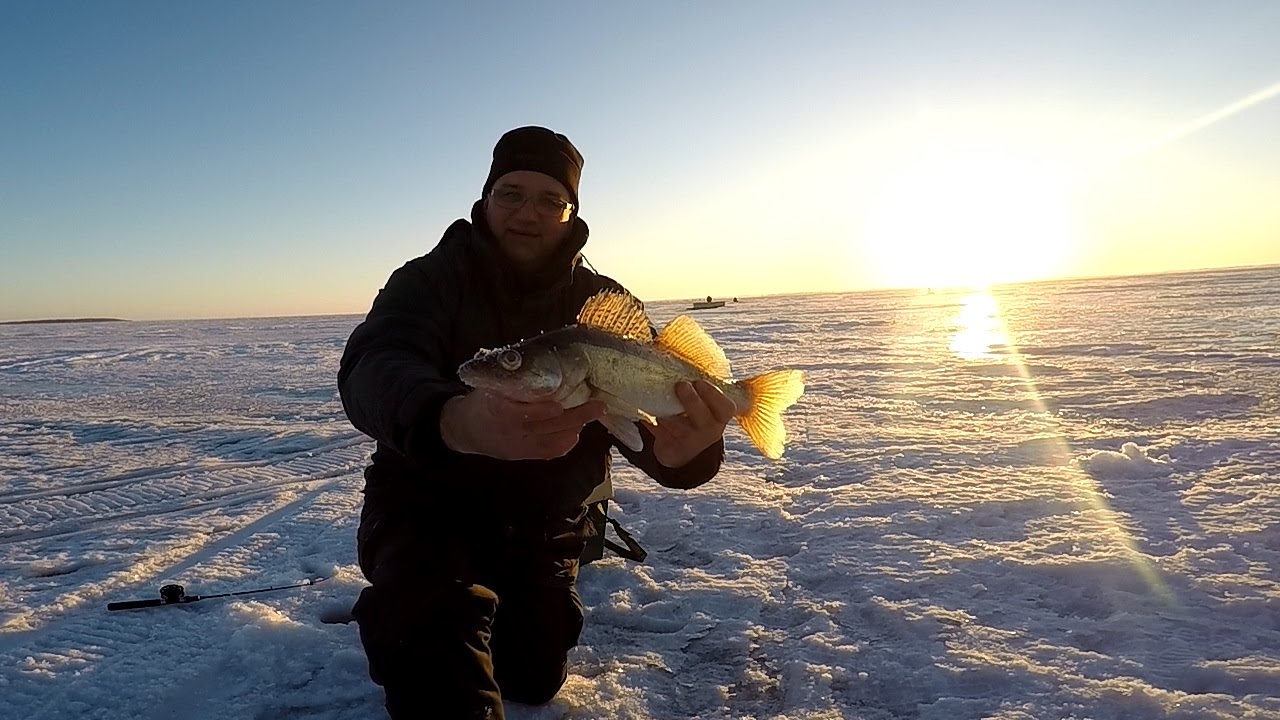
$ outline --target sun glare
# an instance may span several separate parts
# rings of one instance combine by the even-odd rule
[[[1000,314],[1000,309],[996,300],[985,291],[967,296],[962,302],[962,309],[954,320],[957,330],[949,348],[959,357],[972,360],[995,357],[994,348],[1008,344]]]
[[[873,202],[863,231],[884,282],[899,287],[982,287],[995,283],[1040,279],[1054,274],[1061,266],[1073,240],[1063,182],[1033,165],[990,153],[960,153],[911,161],[890,174]]]

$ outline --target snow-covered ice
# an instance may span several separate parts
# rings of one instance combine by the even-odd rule
[[[809,391],[788,417],[793,438],[784,461],[768,462],[734,428],[721,476],[695,492],[666,491],[628,468],[619,472],[616,514],[652,553],[644,565],[610,557],[583,570],[580,584],[589,619],[563,692],[548,707],[509,707],[513,720],[581,718],[994,719],[1278,718],[1280,705],[1280,268],[1012,286],[985,293],[906,292],[758,298],[697,314],[744,375],[783,366],[807,371]],[[0,327],[0,718],[370,718],[383,712],[348,611],[364,583],[353,560],[362,470],[371,446],[342,416],[333,379],[343,344],[358,316]],[[201,595],[296,583],[314,575],[330,578],[312,587],[140,611],[105,612],[107,601],[153,596],[168,581]],[[653,303],[655,321],[673,317],[682,303]]]

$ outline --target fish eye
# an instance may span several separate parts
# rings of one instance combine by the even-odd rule
[[[502,368],[509,371],[514,371],[520,368],[522,361],[521,354],[517,351],[508,349],[499,356],[499,363]]]

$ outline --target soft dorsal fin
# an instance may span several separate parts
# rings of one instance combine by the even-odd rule
[[[722,349],[718,345],[701,327],[693,318],[685,315],[676,317],[663,328],[655,341],[657,348],[676,356],[705,373],[717,379],[728,380],[731,376],[730,364]]]
[[[606,290],[596,294],[587,300],[578,315],[577,322],[581,325],[640,342],[649,343],[652,339],[651,324],[639,300],[627,293]]]

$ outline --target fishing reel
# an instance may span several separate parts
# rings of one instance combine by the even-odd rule
[[[161,587],[159,591],[163,604],[171,604],[188,602],[189,598],[186,594],[183,586],[178,584],[166,584]]]

